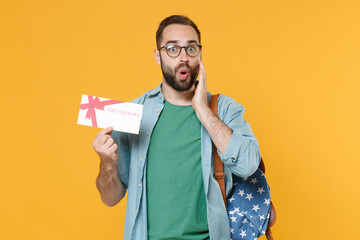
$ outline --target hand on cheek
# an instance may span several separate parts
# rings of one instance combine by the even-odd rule
[[[207,96],[206,74],[205,72],[204,65],[202,61],[203,60],[199,60],[200,64],[199,75],[199,82],[195,90],[195,94],[193,98],[192,104],[195,111],[200,111],[205,108],[208,107]]]

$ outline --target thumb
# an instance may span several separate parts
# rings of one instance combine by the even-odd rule
[[[113,130],[113,127],[111,126],[109,127],[108,127],[102,130],[101,133],[104,134],[111,135]]]

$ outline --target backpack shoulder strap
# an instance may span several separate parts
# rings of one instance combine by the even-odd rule
[[[226,207],[227,206],[225,190],[225,174],[222,161],[221,160],[217,152],[217,149],[214,143],[212,143],[213,147],[214,163],[214,167],[215,171],[214,172],[214,176],[220,187],[222,194],[225,206]],[[210,99],[210,107],[214,114],[218,117],[217,101],[218,99],[219,94],[215,94],[217,95],[212,95]]]

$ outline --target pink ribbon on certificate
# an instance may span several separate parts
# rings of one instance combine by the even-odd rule
[[[80,109],[84,110],[87,109],[88,109],[85,119],[91,119],[92,121],[92,125],[93,127],[97,127],[97,123],[95,109],[103,110],[104,112],[104,107],[107,105],[122,103],[124,103],[123,102],[115,100],[111,100],[99,101],[101,100],[97,97],[93,98],[93,96],[89,96],[88,94],[88,97],[89,103],[83,104],[81,104]]]

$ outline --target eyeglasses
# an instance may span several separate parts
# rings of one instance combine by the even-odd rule
[[[161,47],[157,50],[160,50],[164,48],[169,56],[174,58],[179,56],[181,52],[182,48],[184,48],[186,52],[186,54],[190,57],[195,57],[199,54],[202,47],[202,45],[195,44],[191,44],[186,46],[173,45],[169,45]]]

